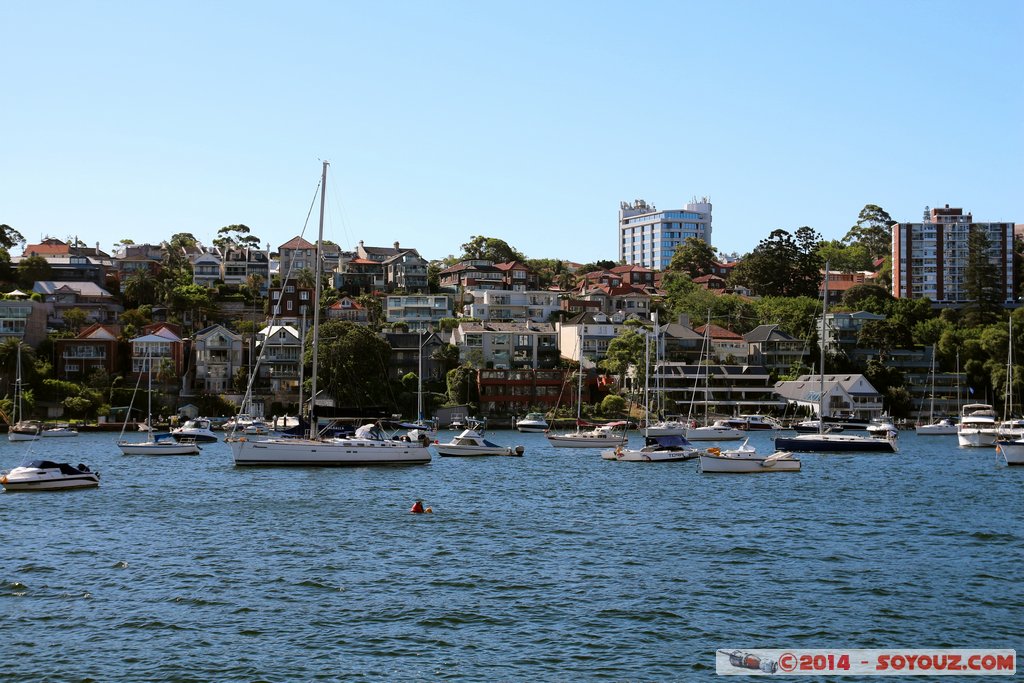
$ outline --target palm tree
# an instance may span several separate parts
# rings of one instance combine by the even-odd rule
[[[146,270],[136,270],[127,277],[122,287],[122,292],[125,297],[135,303],[135,307],[154,303],[158,289],[158,281]]]

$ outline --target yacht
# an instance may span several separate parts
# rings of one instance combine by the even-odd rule
[[[543,432],[547,430],[549,426],[544,414],[539,412],[532,412],[516,422],[516,429],[520,432]]]
[[[712,424],[699,427],[695,426],[685,430],[685,437],[692,441],[712,441],[735,440],[742,438],[744,432],[736,427],[730,426],[728,420],[716,420]]]
[[[40,432],[40,436],[46,438],[75,437],[79,436],[79,432],[69,426],[55,426],[55,427],[44,429]]]
[[[25,463],[0,477],[0,483],[7,491],[36,491],[95,487],[99,485],[99,473],[91,471],[87,466],[80,464],[76,467],[66,463],[60,463],[44,460],[33,460]]]
[[[181,427],[171,430],[171,434],[174,439],[179,440],[197,442],[215,442],[219,439],[211,429],[210,419],[205,418],[195,418],[186,421]]]
[[[963,405],[960,423],[957,430],[958,442],[961,447],[994,447],[996,443],[996,430],[997,415],[991,404],[973,403]]]
[[[782,429],[782,425],[778,421],[771,417],[758,414],[748,414],[726,420],[726,424],[731,427],[746,431],[755,431],[778,430]]]
[[[467,428],[447,443],[435,443],[434,446],[440,456],[521,456],[524,451],[524,446],[502,446],[486,440],[481,434],[472,428]]]
[[[700,455],[700,472],[705,473],[755,473],[778,472],[798,472],[801,468],[801,461],[788,451],[776,451],[770,454],[760,454],[745,440],[742,445],[735,449],[721,450],[717,448],[710,448]]]

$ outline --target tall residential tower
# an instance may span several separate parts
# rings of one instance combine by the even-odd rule
[[[943,208],[925,209],[922,223],[898,223],[892,229],[892,295],[897,298],[928,298],[937,303],[954,304],[968,302],[965,279],[969,259],[968,239],[972,230],[982,230],[989,241],[988,261],[998,274],[1002,286],[1004,302],[1012,302],[1014,298],[1014,279],[1013,256],[1014,226],[1012,222],[975,223],[971,214],[947,205]]]
[[[699,202],[696,198],[683,209],[660,211],[642,199],[637,199],[633,203],[621,202],[619,214],[619,260],[626,265],[637,265],[660,270],[666,269],[677,247],[692,236],[703,240],[710,245],[712,234],[712,206],[708,197],[702,197]]]

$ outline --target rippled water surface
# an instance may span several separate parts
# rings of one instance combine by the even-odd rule
[[[597,450],[552,449],[541,434],[491,433],[492,441],[527,447],[524,458],[435,458],[430,466],[366,469],[235,469],[226,445],[209,444],[198,457],[121,456],[114,433],[24,444],[0,443],[0,466],[8,470],[27,456],[86,463],[102,473],[98,490],[1,494],[0,651],[6,652],[0,680],[154,680],[181,681],[412,680],[688,680],[712,677],[717,647],[1020,647],[1024,609],[1024,469],[1005,468],[992,450],[959,450],[954,437],[921,437],[904,431],[898,455],[802,455],[803,472],[759,476],[699,475],[696,463],[647,464],[602,461]],[[407,514],[415,497],[434,507],[434,515]],[[751,443],[768,449],[768,435],[755,435]]]

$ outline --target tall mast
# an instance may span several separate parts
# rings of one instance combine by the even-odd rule
[[[423,367],[422,362],[423,339],[422,331],[420,331],[419,334],[418,361],[418,366],[417,377],[418,381],[417,402],[417,420],[424,420],[423,405],[422,378]]]
[[[322,245],[326,192],[326,184],[328,161],[323,161],[321,185],[321,196],[319,220],[319,228],[316,249],[315,286],[314,303],[312,360],[311,396],[310,417],[310,436],[315,437],[318,433],[316,410],[318,370],[318,343],[321,289],[322,255]]]
[[[828,290],[829,262],[826,260],[823,287],[823,302],[820,347],[819,378],[819,422],[818,426],[819,434],[823,433],[824,429],[824,408],[825,404],[824,389],[824,375],[825,353],[826,344],[825,337]]]

